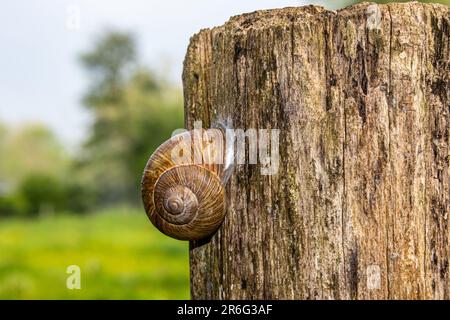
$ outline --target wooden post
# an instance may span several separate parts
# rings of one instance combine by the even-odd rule
[[[355,5],[336,12],[313,6],[262,11],[235,16],[222,26],[201,31],[191,38],[184,65],[184,86],[186,126],[192,129],[194,120],[202,120],[205,128],[220,120],[231,118],[234,128],[280,128],[279,146],[280,164],[277,175],[262,175],[258,164],[237,165],[227,187],[228,213],[217,233],[208,241],[191,243],[190,255],[191,277],[191,296],[195,299],[450,299],[449,257],[450,249],[449,88],[449,6],[415,3],[377,5],[368,3]]]

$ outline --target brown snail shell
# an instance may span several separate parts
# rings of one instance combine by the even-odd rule
[[[161,145],[151,156],[146,166],[142,180],[142,197],[146,212],[151,222],[162,232],[167,235],[180,240],[197,240],[207,237],[217,230],[224,218],[226,212],[225,201],[226,201],[224,188],[221,177],[223,167],[221,163],[211,163],[218,150],[204,143],[194,144],[192,138],[194,134],[192,130],[175,136]],[[183,158],[183,154],[179,154],[182,160],[173,156],[180,150],[188,150],[192,150],[191,154]],[[208,135],[206,130],[196,130],[197,138]],[[194,156],[198,152],[203,155],[200,163],[194,161]],[[219,142],[219,148],[224,147]]]

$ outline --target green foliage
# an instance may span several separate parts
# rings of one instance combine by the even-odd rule
[[[21,183],[17,191],[24,201],[26,209],[26,213],[33,215],[33,214],[44,213],[51,213],[57,210],[64,209],[65,199],[66,194],[65,193],[64,187],[60,181],[56,178],[48,175],[38,173],[27,176]]]
[[[95,207],[97,202],[97,192],[93,186],[88,183],[84,183],[75,179],[71,179],[64,184],[64,209],[71,212],[78,213],[85,213]]]
[[[174,130],[183,126],[183,115],[181,91],[175,88],[161,86],[159,90],[154,89],[154,81],[148,71],[144,70],[138,70],[130,80],[125,90],[124,101],[124,112],[121,130],[125,144],[124,152],[118,154],[120,161],[129,168],[131,176],[130,179],[131,187],[130,191],[135,195],[139,195],[137,188],[139,185],[142,173],[148,159],[152,151],[156,149],[163,141],[169,138]]]
[[[0,218],[13,216],[15,215],[19,215],[25,212],[27,208],[25,203],[21,197],[16,194],[11,194],[13,195],[0,195]]]
[[[0,151],[3,149],[1,149],[4,143],[5,138],[7,133],[7,129],[5,125],[4,124],[0,122]]]
[[[7,183],[9,186],[14,187],[27,176],[36,172],[55,177],[59,177],[66,174],[70,164],[68,156],[63,146],[55,136],[48,128],[41,124],[29,124],[16,128],[11,129],[7,132],[3,130],[4,134],[0,133],[0,150],[2,155],[0,163],[0,182]]]
[[[135,62],[136,57],[135,40],[131,34],[120,32],[109,32],[99,37],[93,50],[84,54],[80,57],[83,65],[92,77],[91,88],[85,97],[85,105],[95,107],[106,102],[114,103],[120,99],[121,87],[129,69]]]
[[[40,211],[48,211],[65,208],[65,186],[61,184],[70,169],[70,160],[63,146],[48,128],[40,124],[27,124],[20,127],[7,129],[0,125],[0,151],[2,156],[0,163],[0,216],[6,216],[22,214],[36,214]]]
[[[172,131],[183,126],[183,115],[181,90],[172,86],[162,77],[139,65],[136,56],[135,40],[130,34],[114,32],[110,32],[101,37],[91,50],[82,56],[83,65],[90,76],[91,85],[86,93],[84,101],[94,117],[91,133],[78,160],[77,175],[96,189],[101,204],[106,204],[125,201],[136,205],[139,201],[139,186],[143,169],[151,153],[159,144],[170,136]]]
[[[59,213],[54,216],[47,216],[34,219],[2,219],[0,225],[0,299],[189,299],[189,280],[188,243],[175,240],[163,235],[148,223],[147,217],[139,210],[115,209],[82,216],[76,216]],[[81,267],[81,290],[66,289],[67,267],[74,264]]]
[[[81,182],[75,178],[64,180],[59,177],[38,173],[34,174],[30,174],[24,178],[16,189],[14,193],[0,197],[0,216],[25,215],[31,216],[39,214],[53,213],[60,210],[69,211],[75,213],[84,213],[96,206],[96,191],[89,184]]]
[[[140,181],[144,166],[153,150],[171,135],[172,131],[183,126],[182,96],[180,88],[172,86],[161,76],[140,65],[136,59],[137,53],[135,41],[132,35],[122,32],[110,32],[102,35],[89,51],[81,56],[81,61],[89,76],[90,84],[84,97],[84,103],[92,114],[93,120],[89,136],[82,149],[74,158],[70,159],[62,145],[49,129],[40,124],[28,124],[18,128],[5,128],[0,124],[0,150],[2,157],[0,164],[0,195],[9,197],[2,200],[1,211],[3,215],[19,213],[34,214],[44,211],[67,210],[74,212],[85,212],[95,207],[126,202],[136,205],[140,202]]]

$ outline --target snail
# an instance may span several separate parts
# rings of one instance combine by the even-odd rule
[[[147,215],[152,223],[163,233],[171,237],[181,240],[200,240],[213,234],[218,228],[225,217],[226,209],[225,185],[229,175],[230,166],[226,164],[225,145],[221,129],[194,129],[174,136],[156,149],[149,159],[144,171],[141,184],[142,198]]]

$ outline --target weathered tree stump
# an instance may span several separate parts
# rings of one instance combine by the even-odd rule
[[[222,26],[201,31],[191,39],[184,65],[184,83],[186,126],[192,129],[194,120],[202,120],[205,128],[222,119],[231,118],[235,128],[280,128],[280,168],[276,175],[261,175],[258,166],[249,164],[237,166],[228,185],[228,213],[223,224],[209,241],[191,243],[190,255],[191,273],[191,294],[193,299],[449,299],[450,295],[450,232],[449,225],[450,203],[450,160],[449,53],[449,6],[415,3],[376,5],[364,3],[335,12],[312,6],[255,12],[234,17]]]

